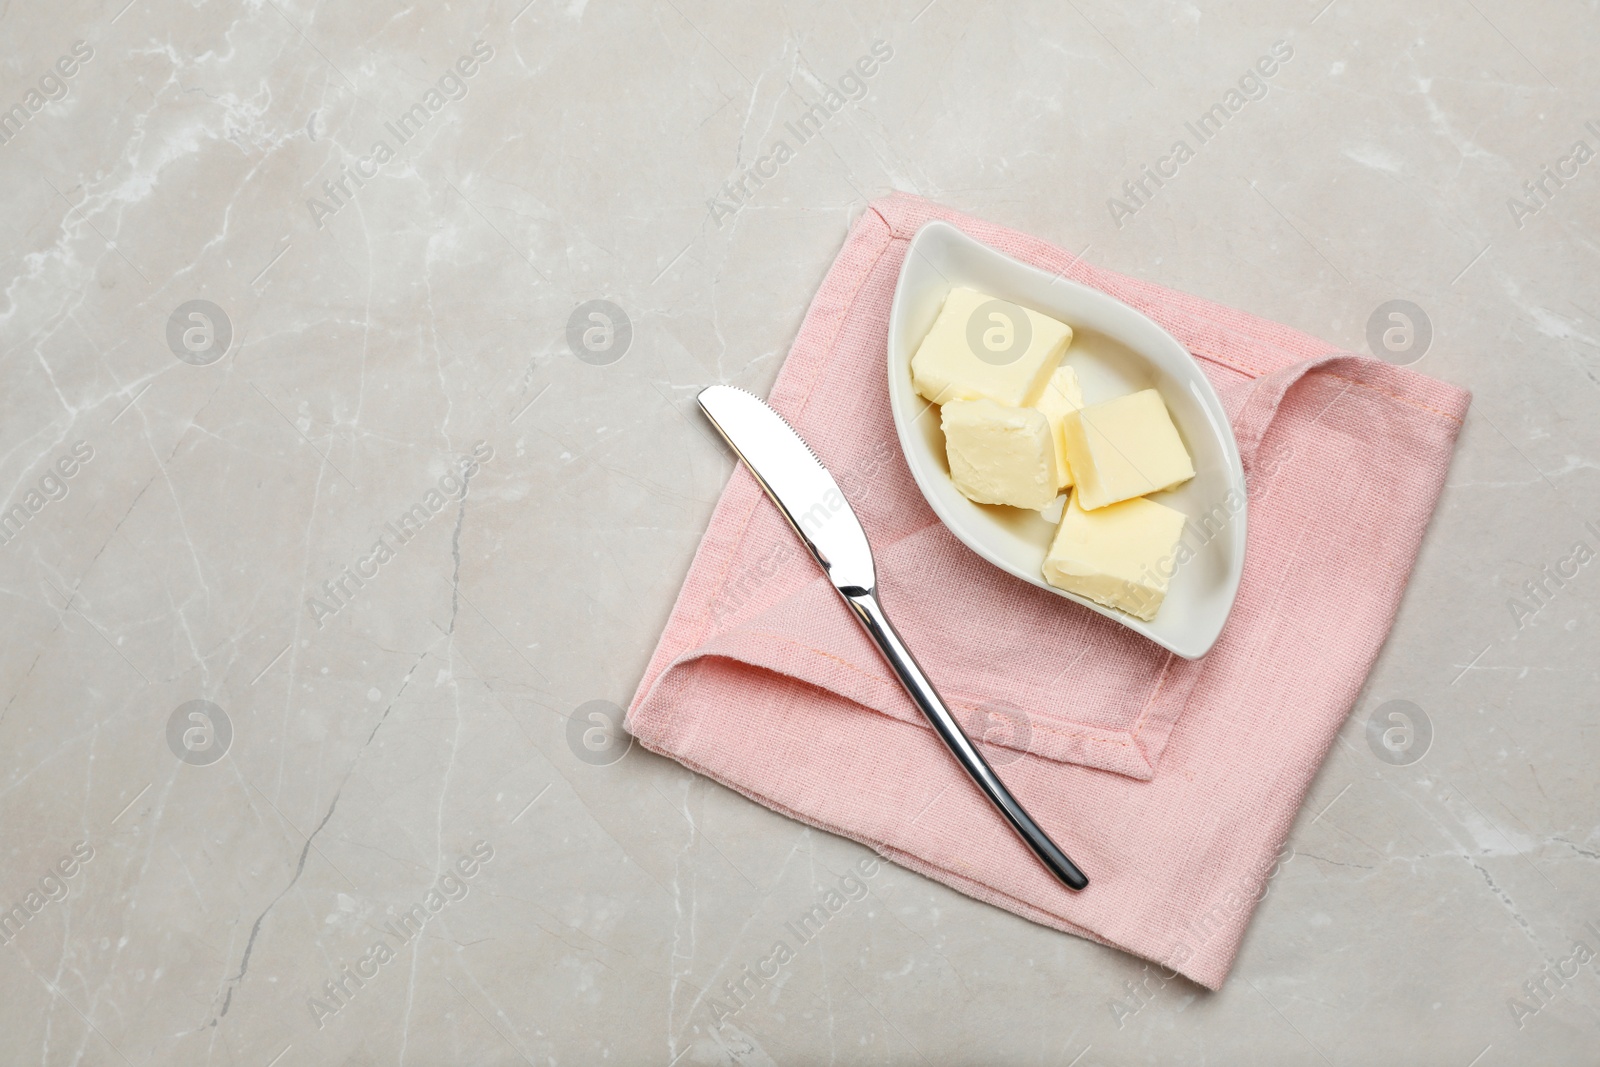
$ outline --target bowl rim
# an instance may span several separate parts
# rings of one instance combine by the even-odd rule
[[[1185,659],[1199,659],[1213,647],[1231,615],[1242,576],[1248,529],[1248,493],[1237,442],[1223,404],[1196,357],[1164,327],[1136,308],[1104,292],[1015,259],[981,241],[946,220],[936,219],[924,223],[911,238],[897,278],[891,306],[886,348],[889,398],[897,439],[919,491],[945,527],[966,546],[992,565],[1115,621]],[[913,444],[903,406],[921,400],[910,383],[909,360],[915,349],[905,344],[908,278],[923,247],[939,241],[952,242],[999,269],[1019,272],[1065,288],[1075,300],[1095,306],[1112,320],[1133,315],[1169,349],[1160,357],[1116,332],[1096,327],[1156,368],[1186,380],[1208,415],[1211,434],[1221,448],[1229,484],[1243,501],[1231,521],[1238,526],[1226,549],[1224,584],[1214,595],[1227,603],[1210,627],[1191,626],[1179,631],[1157,625],[1160,616],[1148,622],[1049,584],[1039,575],[1030,574],[1007,561],[980,538],[969,536],[968,523],[949,512],[938,494],[926,482],[922,463],[911,460],[923,447]],[[936,272],[941,273],[932,258],[924,256]],[[1032,308],[1043,314],[1054,314],[1046,308]]]

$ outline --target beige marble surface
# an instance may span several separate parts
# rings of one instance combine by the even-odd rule
[[[1536,603],[1521,590],[1600,524],[1600,162],[1572,158],[1575,141],[1600,151],[1594,2],[1286,0],[1258,3],[805,4],[508,0],[446,4],[71,0],[0,6],[0,106],[13,110],[0,151],[0,497],[13,522],[0,549],[0,906],[24,910],[0,936],[0,1061],[22,1064],[986,1063],[991,1064],[1576,1064],[1600,1061],[1600,964],[1572,957],[1575,938],[1600,951],[1595,638],[1600,569],[1588,565]],[[1084,251],[1088,260],[1274,317],[1358,351],[1381,304],[1410,300],[1432,326],[1418,369],[1473,388],[1477,401],[1394,635],[1313,791],[1224,992],[1158,982],[1130,956],[1050,932],[886,864],[764,997],[718,1026],[707,999],[868,852],[798,825],[605,734],[604,708],[629,698],[730,464],[689,407],[696,387],[722,380],[765,391],[846,228],[868,198],[906,189]],[[1107,205],[1280,42],[1293,54],[1153,196]],[[888,54],[825,127],[738,204],[724,192],[879,41]],[[1393,764],[1368,744],[1367,719],[1401,699],[1432,739]],[[632,335],[593,333],[580,361],[566,339],[573,310],[601,298],[623,309]],[[420,903],[420,932],[391,926]]]

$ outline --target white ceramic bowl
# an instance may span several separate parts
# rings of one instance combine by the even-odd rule
[[[912,240],[897,284],[888,333],[888,387],[898,436],[913,475],[933,510],[957,538],[986,560],[1016,576],[1121,623],[1185,658],[1199,658],[1212,647],[1232,607],[1242,570],[1246,538],[1245,481],[1235,441],[1219,398],[1188,350],[1147,316],[1107,295],[1021,263],[978,242],[946,222],[933,221],[921,228]],[[1149,623],[1047,584],[1040,570],[1055,527],[1038,512],[975,504],[964,497],[951,482],[937,409],[914,392],[909,361],[932,324],[950,288],[964,285],[1036,310],[1071,325],[1075,335],[1064,362],[1076,369],[1089,404],[1152,386],[1161,393],[1198,472],[1192,481],[1154,498],[1191,518],[1183,541],[1198,551],[1178,568],[1158,616]]]

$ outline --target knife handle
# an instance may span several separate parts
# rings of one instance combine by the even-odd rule
[[[1032,818],[1004,785],[941,699],[890,622],[873,590],[855,590],[839,592],[910,696],[959,763],[1040,862],[1071,890],[1082,890],[1089,884],[1086,876]]]

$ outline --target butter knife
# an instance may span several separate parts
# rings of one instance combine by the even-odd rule
[[[700,391],[697,401],[715,427],[747,466],[818,564],[921,712],[958,762],[1039,861],[1070,890],[1081,890],[1089,884],[1086,876],[1029,815],[1002,782],[950,712],[890,622],[877,597],[875,563],[863,528],[832,476],[796,432],[764,401],[736,387],[717,385]]]

